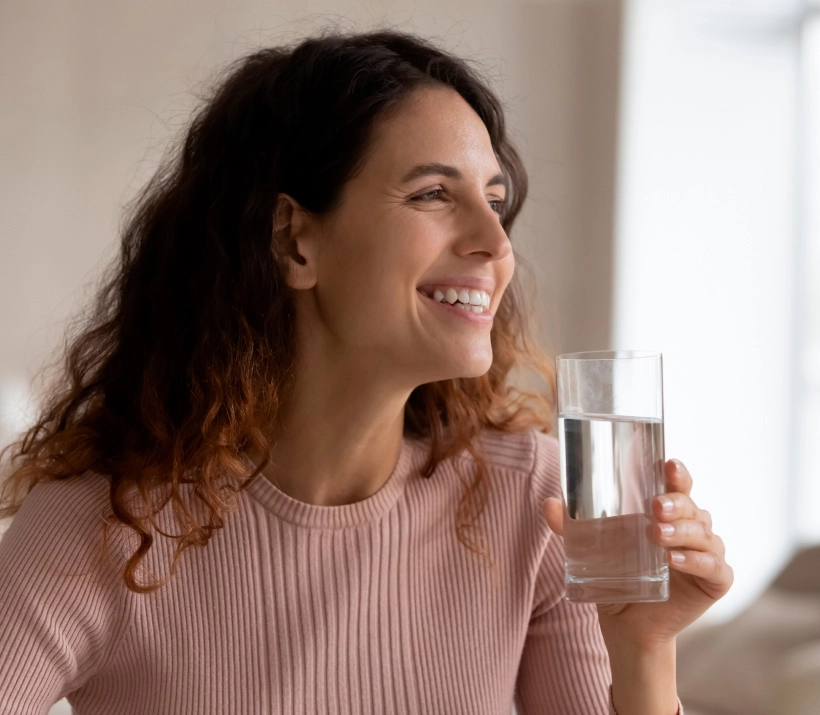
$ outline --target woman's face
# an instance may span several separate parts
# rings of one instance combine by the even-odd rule
[[[480,376],[488,371],[493,360],[490,337],[492,317],[514,272],[514,253],[499,217],[506,191],[487,130],[480,118],[459,94],[449,88],[416,90],[393,114],[378,124],[363,169],[345,185],[340,207],[322,222],[322,239],[318,251],[311,314],[321,324],[325,347],[343,369],[366,370],[371,377],[393,379],[406,388],[444,379]],[[436,289],[453,299],[450,289],[485,305],[482,314],[435,301]]]

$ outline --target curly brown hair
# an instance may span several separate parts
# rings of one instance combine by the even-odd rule
[[[228,513],[238,509],[238,494],[268,463],[267,459],[250,472],[246,451],[270,454],[270,438],[294,365],[294,310],[284,276],[282,254],[270,245],[277,195],[285,192],[318,217],[337,207],[343,187],[362,163],[375,122],[417,88],[442,85],[456,90],[482,118],[510,188],[501,222],[508,234],[527,194],[527,176],[519,155],[508,138],[500,101],[470,65],[413,35],[385,30],[358,34],[327,33],[287,46],[262,49],[234,63],[195,115],[183,138],[131,205],[124,221],[119,255],[102,277],[93,304],[70,327],[34,424],[0,453],[5,476],[0,497],[0,518],[15,515],[25,497],[39,481],[68,479],[92,471],[109,482],[110,523],[120,522],[137,534],[140,544],[124,565],[125,586],[139,594],[166,584],[185,548],[205,545]],[[487,374],[419,385],[405,404],[404,435],[430,438],[430,451],[421,475],[429,478],[440,461],[465,450],[475,459],[472,480],[457,470],[465,489],[456,513],[456,537],[472,552],[489,555],[468,536],[488,500],[488,471],[477,437],[483,428],[509,432],[552,429],[555,390],[553,360],[533,338],[532,311],[518,277],[514,275],[497,309],[491,333],[493,362]],[[168,577],[138,584],[137,568],[154,542],[155,515],[170,501],[179,531],[173,561]],[[546,391],[515,388],[511,372],[522,369],[544,380]],[[193,484],[199,509],[189,510],[182,497],[182,484]],[[132,488],[141,496],[141,509],[126,497]]]

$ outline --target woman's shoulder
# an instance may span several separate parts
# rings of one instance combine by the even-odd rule
[[[65,560],[73,562],[90,561],[101,549],[105,521],[110,512],[109,480],[103,475],[90,471],[65,479],[39,481],[28,493],[0,539],[0,553],[8,558],[15,554],[22,558],[40,561],[41,565],[58,564]]]
[[[511,478],[503,481],[507,484],[512,480],[528,490],[533,500],[539,504],[549,496],[560,496],[560,475],[559,442],[554,436],[535,429],[525,431],[509,433],[493,430],[483,430],[479,436],[489,470],[502,471]]]
[[[487,428],[480,432],[480,442],[489,465],[498,468],[502,468],[531,474],[534,469],[543,468],[557,459],[558,449],[558,442],[555,437],[533,428],[525,431],[513,432],[504,432]]]
[[[96,472],[87,472],[62,479],[45,479],[37,482],[23,500],[22,505],[12,521],[46,517],[51,521],[72,523],[77,527],[95,521],[95,517],[110,503],[109,496],[110,479]]]

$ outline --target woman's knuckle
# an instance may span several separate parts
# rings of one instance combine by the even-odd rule
[[[715,536],[705,525],[701,523],[701,534],[702,538],[707,546],[711,550],[714,543]]]

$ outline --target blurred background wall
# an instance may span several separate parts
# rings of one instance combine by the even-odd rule
[[[31,378],[60,345],[67,320],[92,296],[94,280],[118,248],[117,229],[123,206],[150,176],[168,141],[184,128],[196,93],[206,89],[217,68],[261,45],[293,40],[332,23],[352,31],[387,25],[441,39],[452,50],[479,63],[506,103],[510,125],[531,176],[530,197],[513,236],[521,267],[531,266],[543,339],[554,353],[597,349],[657,349],[665,355],[666,456],[682,459],[695,477],[694,499],[710,511],[737,577],[732,591],[701,619],[713,623],[730,618],[760,594],[797,545],[820,542],[820,482],[816,463],[820,440],[820,281],[815,178],[820,155],[812,123],[820,85],[820,46],[813,3],[788,0],[420,0],[411,3],[341,0],[278,1],[148,0],[143,3],[32,0],[0,6],[0,302],[0,439],[4,444],[32,418]]]

